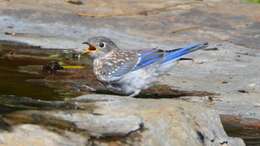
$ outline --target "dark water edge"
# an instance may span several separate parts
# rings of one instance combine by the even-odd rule
[[[226,132],[229,135],[227,136],[234,137],[238,137],[242,138],[247,146],[260,146],[260,138],[259,131],[255,131],[255,132],[254,134],[254,130],[248,130],[237,128],[232,127],[234,126],[230,126],[224,125],[224,128]]]
[[[241,116],[224,115],[220,115],[222,122],[224,128],[228,136],[233,137],[239,137],[243,139],[247,146],[260,146],[260,132],[259,125],[260,121],[259,119],[240,117]]]

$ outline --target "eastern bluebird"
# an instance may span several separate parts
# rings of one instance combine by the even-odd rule
[[[89,46],[85,49],[79,51],[83,54],[88,54],[93,60],[93,70],[98,80],[102,82],[110,91],[117,93],[126,95],[135,96],[139,94],[141,90],[150,87],[156,80],[158,76],[164,73],[173,65],[175,61],[179,60],[182,56],[197,50],[205,48],[208,46],[208,43],[189,45],[185,47],[177,49],[171,50],[164,50],[153,48],[154,49],[134,50],[123,50],[117,47],[115,43],[108,38],[100,36],[91,38],[86,42],[82,43]]]

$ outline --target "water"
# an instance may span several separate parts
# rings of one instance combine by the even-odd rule
[[[43,77],[39,75],[26,73],[22,73],[17,71],[17,66],[14,64],[8,61],[0,60],[0,65],[1,63],[0,70],[0,95],[8,95],[23,96],[27,97],[43,99],[62,98],[62,96],[57,92],[55,92],[55,89],[46,86],[46,85],[38,83],[29,82],[29,80],[43,79]]]
[[[260,130],[257,128],[252,128],[245,126],[239,125],[235,125],[225,124],[223,125],[225,130],[229,136],[234,137],[239,137],[243,139],[247,146],[260,146]]]
[[[13,95],[19,97],[29,97],[34,99],[53,100],[61,100],[65,98],[70,98],[76,96],[76,92],[64,89],[64,85],[54,80],[49,83],[46,79],[47,75],[42,73],[41,74],[42,66],[47,62],[52,60],[48,60],[38,59],[40,60],[31,59],[29,55],[23,58],[22,57],[7,59],[5,57],[1,57],[2,54],[0,54],[0,96],[3,95]],[[0,44],[0,53],[3,48]],[[37,56],[30,55],[33,57],[37,58]],[[26,68],[32,68],[31,70],[29,69],[26,70]],[[25,68],[24,70],[21,68]]]

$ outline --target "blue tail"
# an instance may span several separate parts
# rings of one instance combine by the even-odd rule
[[[183,56],[190,53],[200,49],[206,48],[208,45],[208,43],[201,43],[203,44],[198,44],[186,46],[186,47],[173,50],[172,50],[165,52],[164,58],[162,62],[163,63],[165,63],[169,61],[175,61],[179,59]]]

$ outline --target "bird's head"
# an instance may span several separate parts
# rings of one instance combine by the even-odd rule
[[[112,41],[108,38],[100,36],[96,37],[93,37],[87,40],[89,41],[85,42],[82,43],[88,46],[83,50],[83,54],[87,54],[93,58],[93,59],[101,57],[105,55],[111,51],[114,50],[118,49],[118,48],[114,43],[113,41]]]

